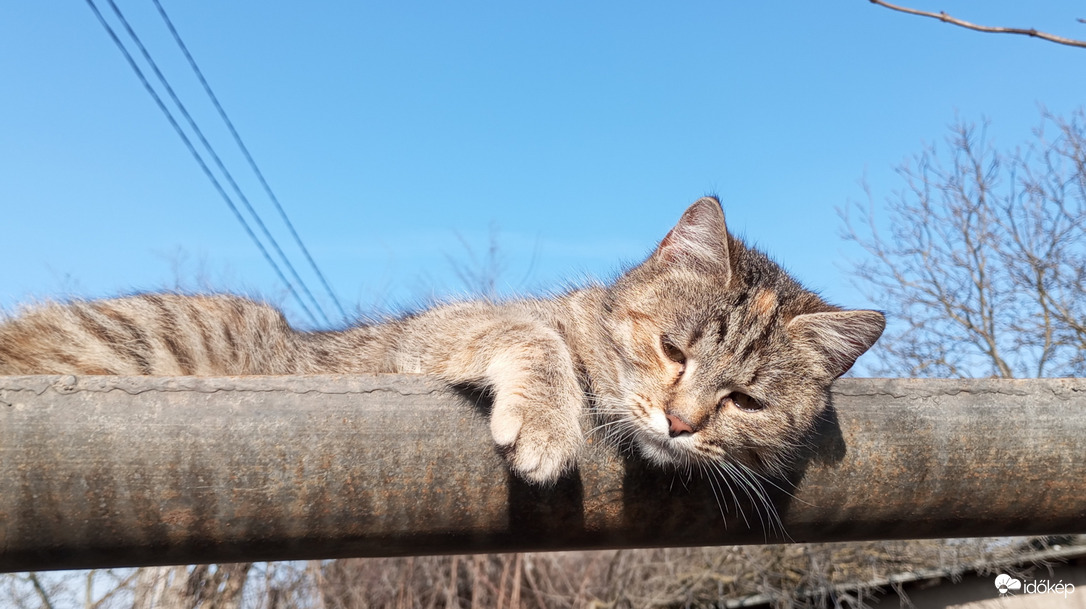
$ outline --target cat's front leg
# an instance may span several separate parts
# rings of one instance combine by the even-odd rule
[[[464,383],[490,388],[494,396],[490,424],[493,439],[515,473],[530,481],[543,484],[553,482],[573,466],[584,442],[580,419],[585,401],[568,347],[557,332],[545,324],[518,311],[482,305],[455,305],[432,311],[409,320],[401,347],[399,371],[436,374],[453,384]]]
[[[487,369],[487,376],[494,395],[490,426],[493,439],[516,473],[535,483],[551,483],[572,467],[583,444],[580,416],[584,406],[584,395],[578,384],[571,359],[564,344],[548,345],[535,343],[494,356]]]

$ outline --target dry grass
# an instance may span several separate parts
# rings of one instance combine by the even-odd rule
[[[1018,562],[1028,547],[1021,542],[979,539],[965,540],[697,548],[340,560],[308,563],[295,571],[294,577],[278,580],[284,585],[277,589],[250,589],[246,605],[259,608],[316,607],[323,609],[409,608],[508,609],[707,607],[755,595],[777,607],[865,606],[877,584],[885,588],[891,575],[932,569],[955,573]]]
[[[363,559],[111,570],[0,576],[0,606],[105,609],[455,609],[507,609],[719,607],[744,599],[781,607],[872,607],[875,591],[892,589],[891,578],[911,573],[937,571],[950,578],[969,571],[985,573],[1020,563],[1043,544],[1038,540],[1004,539],[947,540],[661,549]]]

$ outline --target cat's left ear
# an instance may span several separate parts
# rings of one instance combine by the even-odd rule
[[[722,273],[726,277],[730,277],[731,269],[728,244],[728,234],[722,209],[718,200],[713,197],[704,197],[693,204],[685,211],[677,224],[660,243],[653,255],[652,259],[668,264],[697,266],[712,272]]]
[[[885,328],[885,318],[881,312],[867,310],[846,311],[814,313],[799,315],[788,322],[787,329],[792,338],[825,358],[827,368],[836,379],[850,369],[858,357],[868,350],[877,340]]]

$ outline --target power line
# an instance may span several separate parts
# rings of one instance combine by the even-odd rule
[[[236,129],[233,123],[220,103],[204,76],[159,0],[152,0],[164,21],[219,114],[228,128],[238,146],[285,224],[313,270],[344,319],[348,317],[338,298],[301,239],[287,215],[278,198],[274,193]]]
[[[237,207],[212,172],[161,98],[151,85],[134,59],[92,0],[85,0],[107,33],[121,52],[140,81],[200,166],[203,172],[226,203],[260,251],[266,261],[271,265],[279,279],[283,282],[311,321],[317,326],[318,321],[261,242]]]
[[[143,44],[141,40],[122,13],[114,0],[107,0],[129,35],[135,43],[163,86],[211,157],[251,216],[265,237],[270,243],[297,284],[309,299],[314,308],[324,319],[325,323],[330,325],[330,320],[296,271],[294,267],[266,226],[258,213],[243,193],[239,186],[214,149],[185,107]]]

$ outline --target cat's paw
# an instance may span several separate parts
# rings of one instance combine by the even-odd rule
[[[579,419],[580,402],[561,407],[546,403],[535,403],[522,399],[496,401],[490,423],[492,435],[500,453],[506,458],[515,473],[528,481],[538,484],[551,484],[573,467],[584,441]]]

